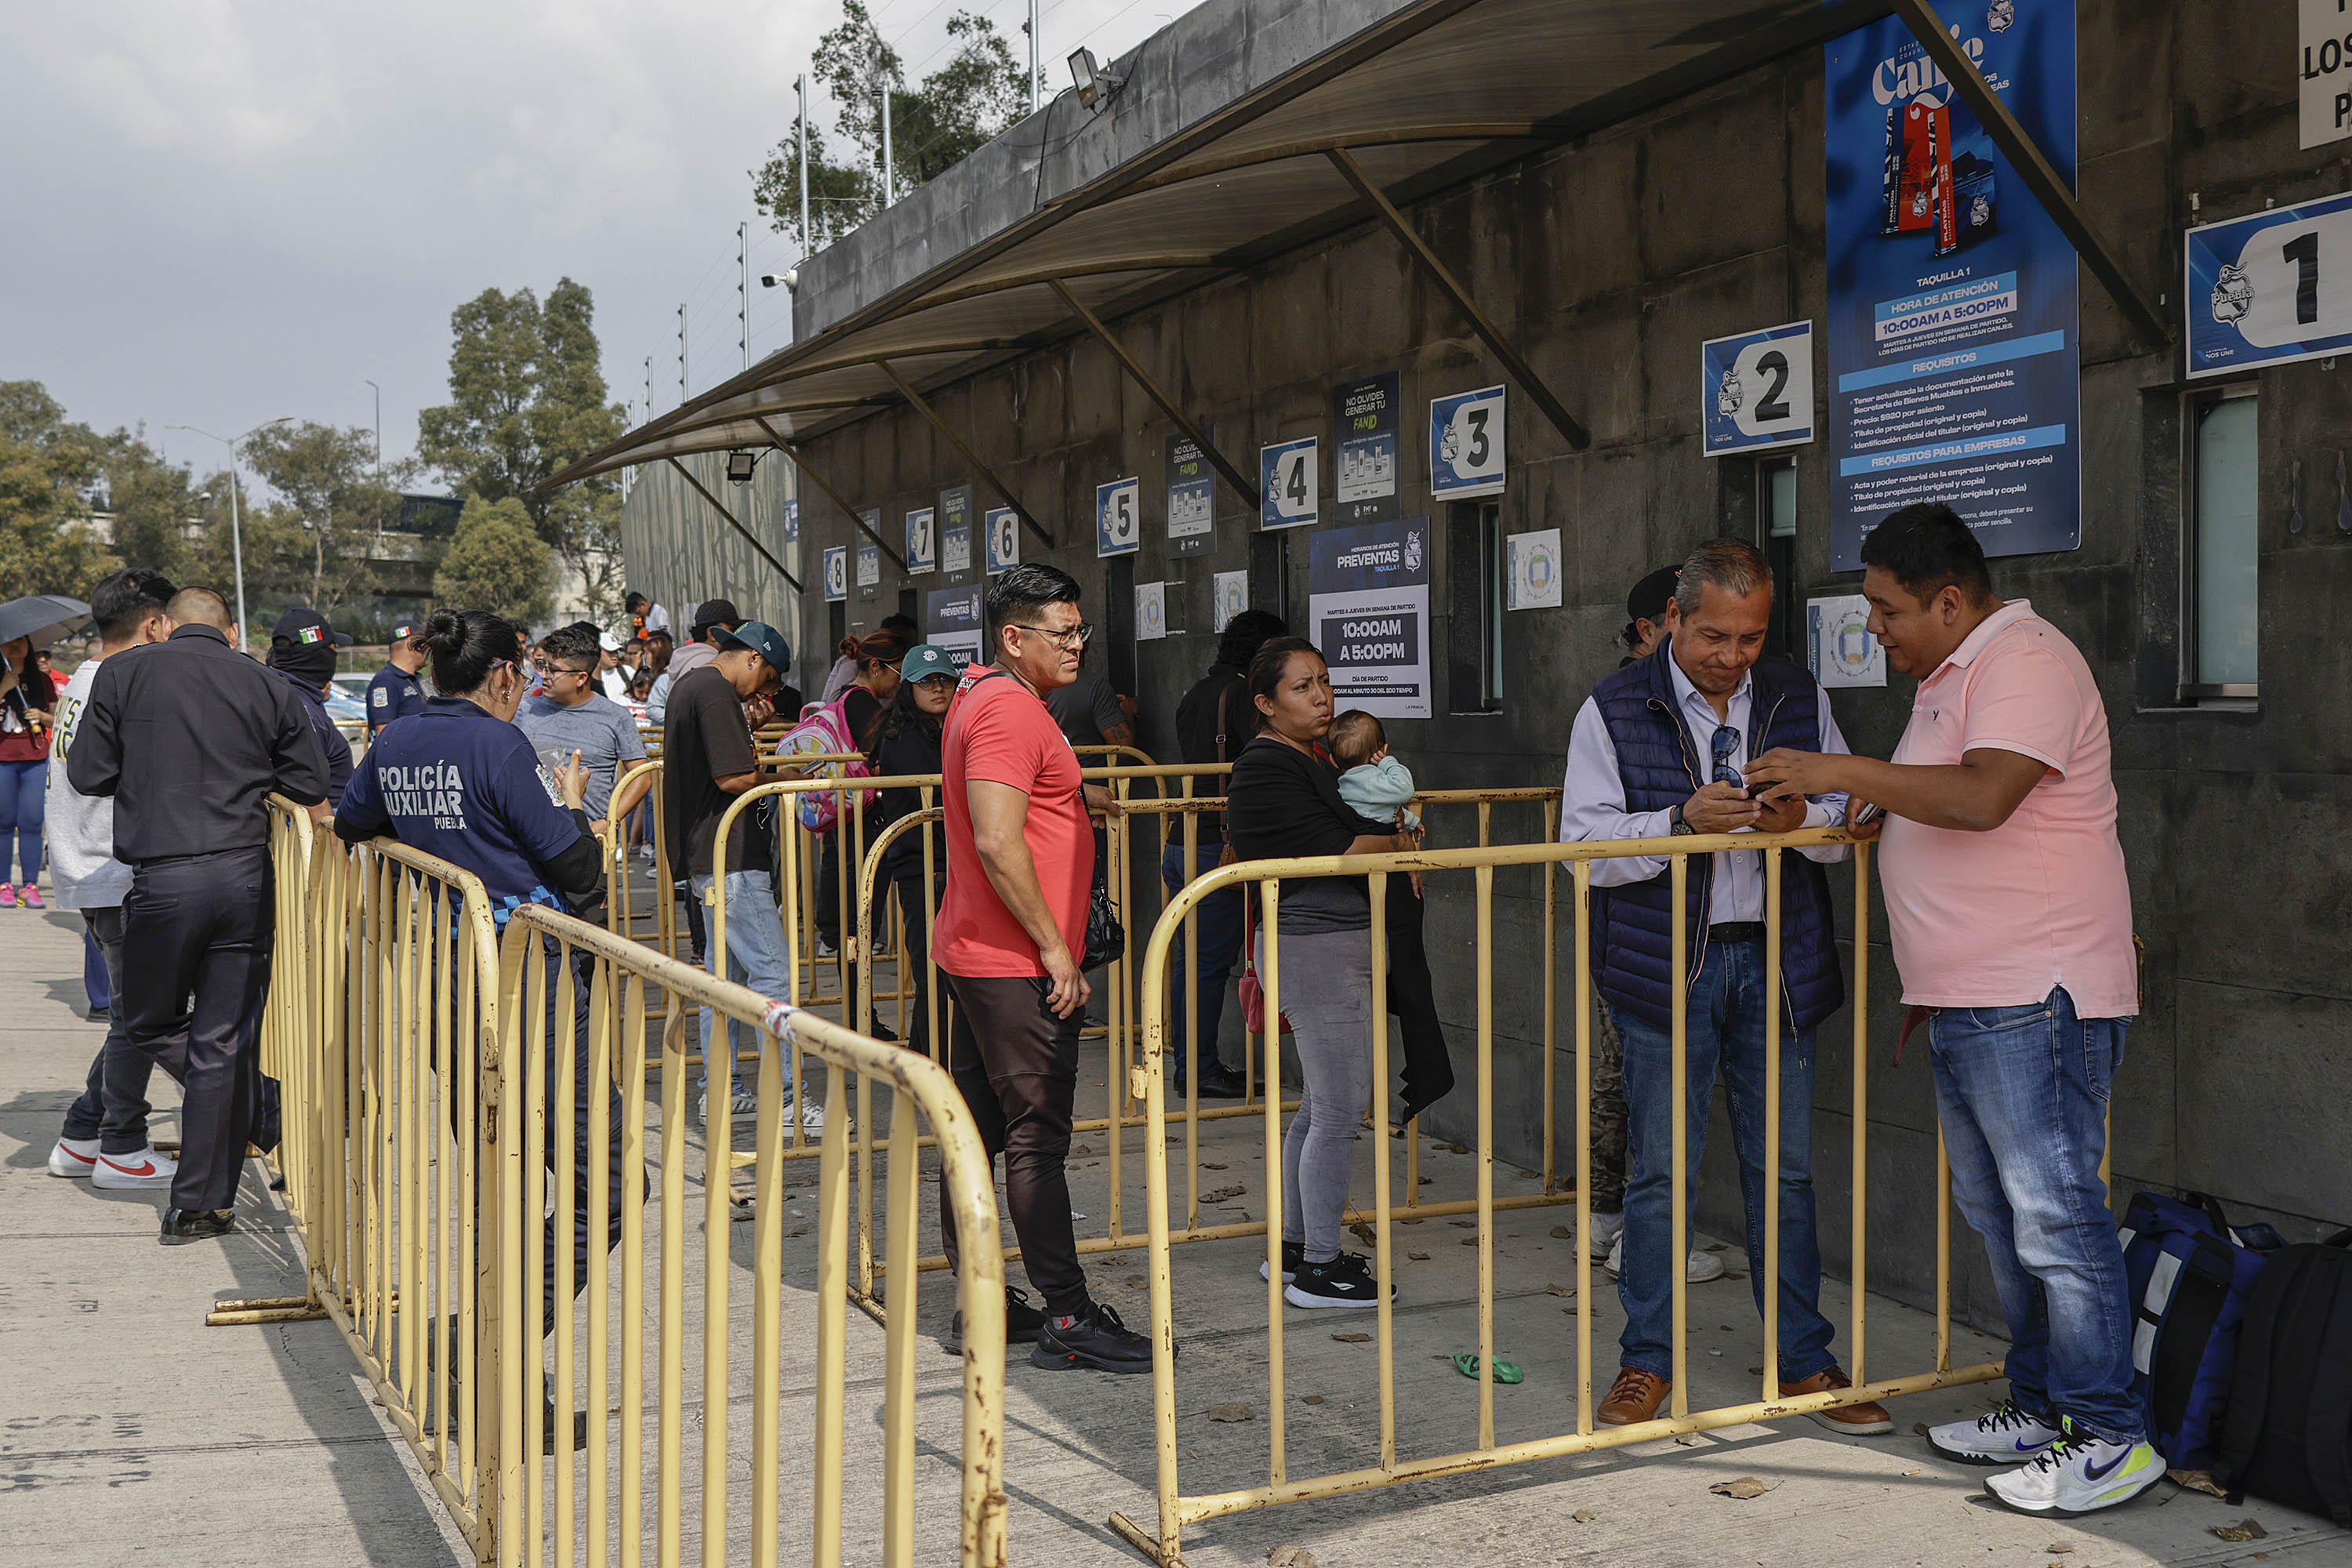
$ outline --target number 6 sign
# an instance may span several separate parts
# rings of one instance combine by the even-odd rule
[[[1712,457],[1808,444],[1815,438],[1813,380],[1812,323],[1809,321],[1710,341],[1702,344],[1701,405],[1705,455]]]
[[[1139,478],[1130,477],[1097,486],[1098,557],[1136,552],[1139,548]]]
[[[1505,388],[1496,386],[1432,400],[1430,437],[1431,487],[1433,498],[1451,500],[1501,494],[1506,489]]]
[[[984,515],[982,527],[985,552],[985,571],[992,575],[1006,571],[1020,563],[1017,514],[1011,507],[991,510]]]

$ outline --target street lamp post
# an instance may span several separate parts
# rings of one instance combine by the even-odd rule
[[[381,395],[380,387],[372,380],[365,380],[364,384],[370,385],[374,395],[374,430],[375,463],[379,479],[382,473]]]
[[[171,425],[168,428],[186,431],[221,442],[228,448],[231,484],[229,493],[232,513],[232,544],[237,619],[240,645],[246,637],[247,620],[241,544],[241,521],[238,501],[237,448],[260,430],[292,421],[293,416],[289,416],[265,422],[232,440],[188,425]]]

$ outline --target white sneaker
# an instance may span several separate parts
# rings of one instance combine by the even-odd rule
[[[1726,1273],[1725,1265],[1717,1255],[1700,1248],[1692,1248],[1687,1256],[1685,1279],[1690,1284],[1706,1283],[1720,1278]],[[1621,1273],[1623,1237],[1622,1229],[1612,1243],[1604,1268],[1613,1277]]]
[[[1968,1464],[2018,1464],[2033,1460],[2061,1436],[2061,1431],[2056,1423],[2023,1411],[2006,1400],[1998,1410],[1978,1417],[1930,1427],[1927,1436],[1934,1451],[1947,1458]]]
[[[100,1154],[92,1175],[93,1186],[108,1190],[142,1190],[170,1187],[176,1173],[177,1161],[158,1152],[150,1145],[136,1152],[125,1155]]]
[[[821,1137],[826,1126],[826,1107],[812,1100],[803,1106],[801,1112],[801,1127],[805,1137],[814,1138]],[[854,1118],[845,1111],[843,1125],[845,1131],[854,1129]]]
[[[648,862],[652,862],[655,858],[655,851],[651,844],[640,846],[637,850],[639,858]]]
[[[837,957],[837,952],[835,944],[819,936],[815,951],[816,957],[822,959]]]
[[[1592,1261],[1604,1262],[1612,1257],[1617,1239],[1622,1234],[1626,1221],[1622,1210],[1612,1213],[1595,1211],[1589,1215],[1589,1252]]]
[[[2166,1474],[2166,1463],[2145,1441],[2126,1445],[2073,1434],[2066,1431],[2031,1463],[1987,1478],[1986,1493],[2007,1507],[2022,1512],[2073,1517],[2127,1503]]]
[[[758,1101],[754,1092],[738,1089],[731,1093],[730,1100],[730,1118],[738,1120],[755,1118],[758,1111]]]
[[[97,1139],[69,1139],[61,1137],[55,1143],[48,1158],[47,1170],[52,1176],[62,1178],[89,1178],[93,1176],[99,1155],[100,1140]]]

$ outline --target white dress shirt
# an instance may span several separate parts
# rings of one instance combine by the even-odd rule
[[[1563,842],[1664,837],[1672,833],[1670,810],[1629,813],[1613,742],[1594,700],[1588,698],[1577,714],[1567,760],[1559,834]],[[1758,725],[1751,724],[1752,676],[1744,674],[1721,719],[1664,647],[1671,681],[1699,775],[1692,791],[1713,778],[1713,734],[1725,723],[1739,731],[1727,763],[1735,771],[1750,760]],[[1709,923],[1759,921],[1765,919],[1763,855],[1757,851],[1729,851],[1713,856]],[[1593,887],[1624,886],[1648,881],[1668,868],[1665,857],[1624,857],[1593,860],[1591,879]],[[1803,827],[1843,826],[1848,805],[1844,794],[1809,797]],[[1826,692],[1815,685],[1821,751],[1843,754],[1849,751],[1836,725]],[[1825,865],[1848,858],[1846,845],[1803,847],[1797,852]]]

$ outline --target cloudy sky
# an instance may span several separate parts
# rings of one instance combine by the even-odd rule
[[[613,395],[643,407],[645,355],[654,355],[654,412],[677,403],[677,306],[688,302],[690,385],[698,392],[737,368],[736,224],[755,218],[747,173],[792,126],[793,82],[840,0],[405,0],[396,6],[298,0],[79,0],[72,5],[12,7],[0,68],[0,379],[38,379],[78,417],[102,429],[143,423],[175,459],[217,460],[219,447],[163,427],[184,423],[230,437],[280,415],[366,426],[379,383],[386,458],[412,449],[418,407],[445,400],[449,311],[487,287],[544,289],[566,274],[591,287]],[[1060,59],[1082,43],[1110,58],[1165,25],[1189,0],[1042,0],[1041,57],[1060,84]],[[919,79],[943,60],[944,22],[958,8],[989,15],[1018,48],[1027,0],[875,0],[875,19]],[[754,287],[754,357],[788,339],[784,301]],[[753,272],[789,266],[795,246],[754,222]]]

